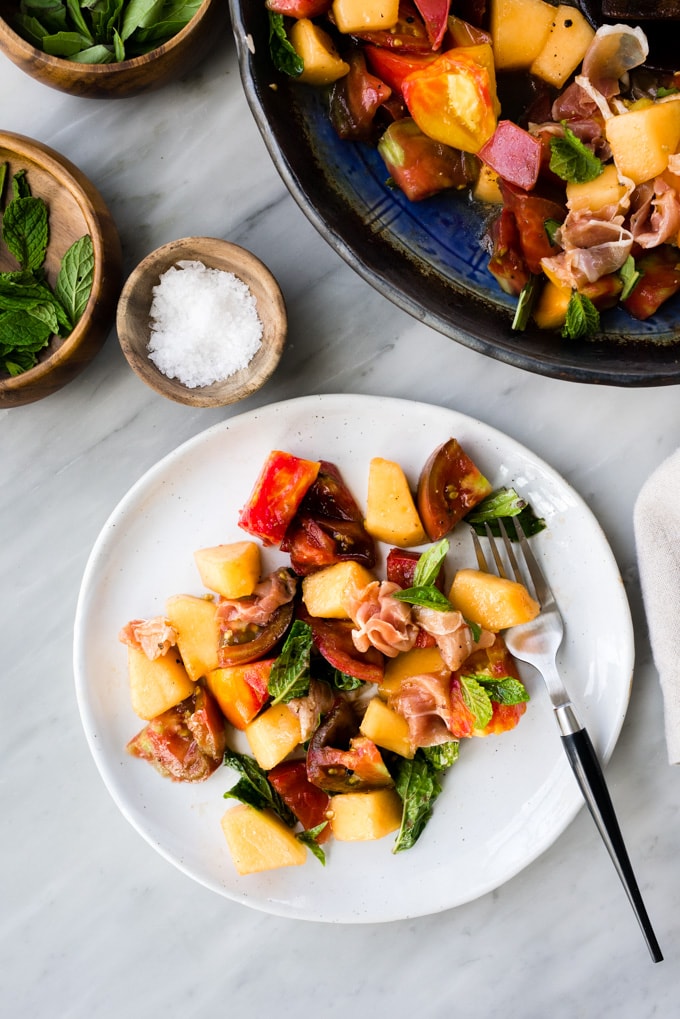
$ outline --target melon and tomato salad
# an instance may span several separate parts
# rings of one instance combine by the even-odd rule
[[[465,567],[446,577],[449,534],[463,519],[477,527],[503,516],[510,531],[518,513],[530,534],[545,526],[511,487],[495,491],[455,437],[438,446],[422,467],[415,492],[399,463],[377,456],[370,461],[364,513],[334,463],[275,450],[266,459],[237,521],[245,538],[194,551],[200,591],[169,595],[163,616],[129,621],[119,634],[127,649],[131,708],[146,724],[128,743],[127,752],[150,763],[163,777],[180,782],[205,781],[224,763],[240,777],[223,795],[240,802],[225,811],[221,824],[235,866],[240,875],[304,863],[309,849],[322,860],[327,840],[368,841],[395,833],[394,852],[410,848],[419,838],[442,788],[442,776],[457,760],[461,742],[514,729],[526,710],[528,695],[502,637],[503,630],[536,617],[540,608],[521,584]],[[272,554],[279,564],[267,572],[265,562]]]
[[[643,30],[630,24],[607,25],[595,31],[576,7],[537,0],[265,0],[270,24],[270,50],[277,69],[304,85],[327,91],[329,117],[341,139],[376,145],[385,163],[386,185],[399,188],[415,203],[445,192],[463,191],[478,203],[485,223],[483,245],[490,253],[488,268],[503,291],[518,298],[512,328],[523,329],[533,319],[540,328],[560,330],[565,338],[581,338],[601,330],[600,313],[618,305],[640,321],[650,317],[680,289],[680,74],[646,67],[649,49]]]

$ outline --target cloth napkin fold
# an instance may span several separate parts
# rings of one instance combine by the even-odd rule
[[[659,675],[664,704],[665,732],[669,764],[680,764],[680,448],[660,465],[642,486],[634,507],[634,527],[639,573],[653,656]]]

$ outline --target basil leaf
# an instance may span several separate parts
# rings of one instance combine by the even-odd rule
[[[434,585],[442,564],[449,550],[450,545],[448,539],[443,539],[422,554],[417,562],[414,573],[413,587],[427,587]]]
[[[598,177],[603,171],[603,163],[574,133],[563,121],[564,131],[564,137],[553,137],[550,141],[551,156],[549,165],[552,172],[564,180],[573,183],[585,183]]]
[[[482,729],[488,724],[492,717],[493,711],[489,694],[474,676],[460,675],[461,690],[464,703],[474,716],[476,728]]]
[[[49,238],[47,207],[42,199],[28,196],[13,199],[6,208],[2,224],[2,235],[7,247],[23,269],[36,269],[43,265]]]
[[[442,611],[448,611],[452,610],[452,606],[448,598],[439,591],[439,589],[433,586],[421,586],[398,591],[393,593],[392,597],[396,599],[410,604]]]
[[[536,275],[532,275],[522,289],[519,296],[511,328],[515,331],[523,331],[527,327],[538,292],[538,283],[539,277]]]
[[[600,324],[600,318],[599,313],[589,298],[585,295],[579,294],[578,291],[573,291],[567,309],[566,319],[561,334],[564,338],[572,340],[586,338],[599,330]]]
[[[453,740],[448,742],[432,746],[420,748],[420,751],[435,771],[439,772],[448,770],[459,758],[459,753],[460,745],[458,740]]]
[[[239,772],[242,776],[233,788],[222,794],[225,799],[234,798],[257,809],[271,808],[289,827],[294,827],[297,822],[297,818],[269,782],[265,771],[249,756],[227,749],[224,756],[224,764]]]
[[[298,77],[304,69],[304,62],[294,49],[289,40],[286,32],[283,15],[269,11],[269,46],[272,62],[277,70],[291,77]]]
[[[325,867],[326,857],[323,849],[316,840],[317,836],[327,827],[328,822],[326,821],[310,829],[304,830],[297,835],[298,840],[303,843]]]
[[[91,40],[77,32],[71,31],[65,31],[43,37],[41,48],[44,52],[50,55],[76,61],[79,54],[91,48]]]
[[[468,513],[465,518],[469,524],[483,523],[494,519],[517,515],[527,506],[527,501],[520,497],[513,487],[503,487],[495,490]]]
[[[86,308],[92,289],[94,274],[94,255],[91,237],[86,234],[72,244],[63,257],[55,285],[55,293],[67,313],[72,327],[76,325]]]
[[[497,677],[482,673],[476,673],[474,678],[482,685],[492,700],[500,704],[511,705],[530,701],[530,697],[523,683],[519,680],[509,676]]]
[[[622,266],[619,271],[619,276],[623,284],[623,288],[619,296],[619,301],[625,301],[630,295],[639,281],[643,274],[637,269],[633,256],[629,255]]]
[[[308,623],[296,619],[289,632],[280,655],[273,664],[268,681],[268,690],[272,700],[272,704],[285,703],[292,699],[303,696],[308,692],[310,681],[310,662],[312,643],[312,630]]]
[[[402,818],[401,825],[391,852],[396,853],[412,848],[422,833],[433,812],[433,806],[442,789],[434,767],[426,758],[417,752],[413,760],[401,759],[395,777],[395,788],[402,801]]]

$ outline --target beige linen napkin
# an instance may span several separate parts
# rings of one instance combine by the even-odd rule
[[[634,509],[634,526],[640,579],[653,656],[659,675],[664,703],[665,731],[669,764],[680,764],[680,449],[659,466],[644,484],[638,496]]]

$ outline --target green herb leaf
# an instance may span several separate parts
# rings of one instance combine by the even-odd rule
[[[489,674],[476,673],[474,678],[482,685],[492,700],[500,704],[511,705],[529,701],[530,697],[523,683],[519,680],[509,676],[501,677],[495,677]]]
[[[357,689],[364,685],[365,682],[336,668],[332,670],[330,679],[331,685],[336,689],[342,691],[349,691]]]
[[[555,238],[557,231],[562,224],[558,221],[550,218],[545,221],[544,226],[550,245],[555,245]]]
[[[3,239],[11,253],[17,260],[22,268],[32,270],[40,268],[44,262],[49,236],[47,205],[42,199],[29,196],[13,199],[8,205],[3,216],[2,229]]]
[[[477,729],[483,729],[492,718],[493,710],[489,694],[475,677],[460,674],[460,679],[462,696],[465,704],[474,716]]]
[[[269,11],[269,44],[270,54],[274,65],[277,70],[291,77],[298,77],[304,69],[304,63],[291,44],[286,32],[283,16]]]
[[[495,490],[467,514],[465,518],[469,524],[482,523],[495,519],[518,515],[527,505],[527,501],[520,497],[513,487],[503,487]]]
[[[72,244],[63,257],[55,286],[55,293],[67,313],[72,327],[76,325],[86,308],[92,289],[94,274],[94,255],[92,241],[90,235],[85,235]]]
[[[642,273],[637,270],[633,256],[629,255],[619,271],[619,276],[623,284],[623,288],[619,296],[619,301],[625,301],[630,295],[642,276]]]
[[[13,197],[14,199],[31,197],[31,190],[28,182],[26,169],[22,169],[15,173],[12,181]]]
[[[460,745],[458,740],[453,740],[448,742],[432,746],[420,748],[420,752],[426,759],[435,771],[440,772],[446,771],[458,760]]]
[[[286,639],[281,653],[272,666],[268,683],[268,689],[273,704],[284,703],[307,694],[310,682],[310,662],[312,643],[312,630],[308,624],[300,620],[295,620]]]
[[[675,87],[667,87],[659,86],[656,91],[655,96],[657,99],[666,97],[671,95],[675,95],[679,93],[679,89]]]
[[[298,840],[303,843],[325,867],[326,859],[325,853],[322,847],[316,840],[318,836],[327,826],[328,822],[325,821],[320,824],[310,829],[306,829],[297,835]]]
[[[567,310],[566,319],[561,333],[564,338],[572,340],[586,338],[597,332],[600,326],[600,318],[599,313],[590,299],[574,290],[571,296]]]
[[[564,137],[554,137],[550,139],[551,156],[549,165],[552,172],[564,180],[573,183],[583,183],[596,179],[602,172],[604,167],[602,162],[574,133],[563,121]]]
[[[412,587],[407,589],[394,592],[392,597],[396,599],[410,604],[442,611],[448,611],[452,610],[452,606],[448,598],[439,591],[434,585],[428,586]]]
[[[224,764],[239,772],[242,776],[233,788],[223,794],[224,799],[233,798],[260,810],[268,808],[273,810],[288,826],[294,827],[298,820],[269,782],[265,771],[249,756],[227,749],[224,756]]]
[[[412,847],[417,841],[432,815],[434,802],[441,793],[442,788],[433,765],[418,752],[412,760],[400,759],[395,778],[395,788],[402,801],[402,822],[393,847],[392,853],[404,851]]]
[[[443,539],[422,553],[415,567],[413,583],[413,587],[426,587],[434,585],[444,560],[449,550],[450,545],[448,539]]]
[[[523,331],[527,327],[538,292],[538,285],[539,277],[536,275],[531,275],[529,279],[522,289],[519,296],[511,328],[515,331]]]

